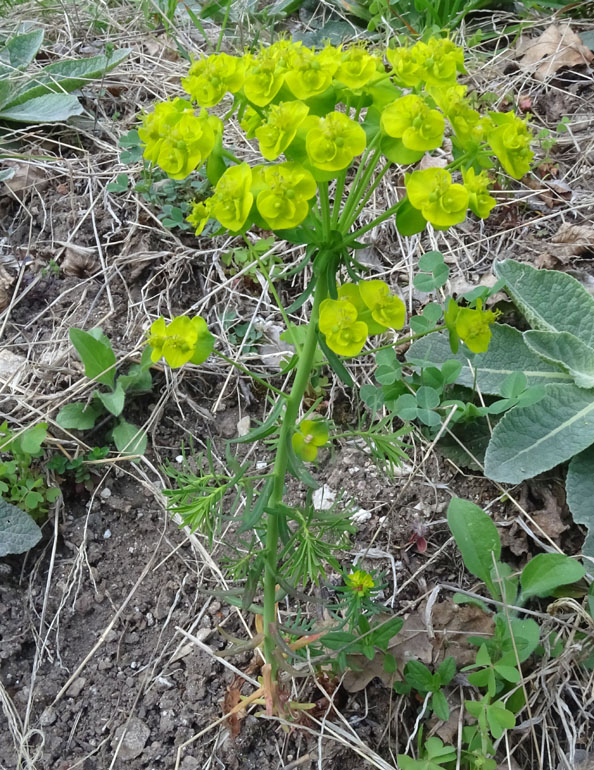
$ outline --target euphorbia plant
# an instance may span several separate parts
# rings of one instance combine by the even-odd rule
[[[261,634],[268,668],[264,680],[273,682],[288,653],[276,627],[277,586],[289,592],[288,582],[319,581],[328,565],[342,569],[334,554],[336,545],[350,528],[347,517],[314,512],[309,495],[303,510],[284,504],[287,473],[292,473],[311,487],[316,484],[303,463],[316,462],[319,448],[332,441],[331,423],[315,413],[299,417],[318,348],[343,379],[352,382],[341,359],[363,355],[371,337],[384,337],[384,348],[401,344],[394,332],[405,327],[405,305],[383,280],[366,280],[355,255],[362,235],[391,218],[404,236],[419,233],[428,225],[442,231],[463,221],[470,212],[485,219],[496,203],[489,193],[489,170],[498,162],[509,175],[518,179],[529,170],[532,155],[526,123],[511,113],[482,115],[471,107],[457,78],[464,70],[463,51],[446,38],[386,50],[384,57],[359,45],[314,50],[287,39],[240,57],[220,53],[194,61],[182,83],[189,97],[161,104],[144,117],[140,133],[146,159],[177,179],[204,172],[212,187],[211,194],[195,202],[188,220],[198,234],[227,232],[241,236],[253,228],[269,229],[281,239],[306,246],[300,270],[311,269],[311,278],[300,303],[311,298],[308,326],[293,364],[294,374],[288,393],[268,386],[277,399],[268,421],[245,440],[274,439],[276,450],[273,470],[262,479],[238,530],[261,529],[264,544],[247,571],[250,605],[259,584],[263,589]],[[211,351],[213,339],[202,319],[175,319],[169,324],[158,318],[148,334],[154,361],[162,355],[171,367],[203,361]],[[475,352],[487,349],[494,314],[477,302],[462,309],[450,298],[441,326],[442,310],[432,327],[415,335],[421,336],[436,328],[448,328],[454,347],[461,341]],[[405,195],[365,225],[359,220],[367,202],[390,169],[404,167]],[[263,162],[249,165],[224,146],[225,127],[237,119],[246,137],[260,152]],[[436,163],[419,171],[414,164],[438,149],[441,162],[446,156],[441,147],[447,133],[453,150],[446,168]],[[222,495],[231,483],[247,483],[243,467],[234,478],[209,475],[208,498],[217,482]],[[204,508],[184,498],[186,522],[195,527],[204,522]],[[372,429],[356,433],[378,450],[378,432]],[[393,436],[387,455],[397,459],[403,448]],[[225,100],[220,119],[207,111]],[[350,589],[345,571],[345,595]],[[347,609],[341,616],[354,619]],[[269,706],[275,697],[267,692]]]

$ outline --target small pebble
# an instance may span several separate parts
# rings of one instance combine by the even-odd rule
[[[112,493],[110,488],[106,487],[100,492],[100,494],[101,498],[106,499],[110,497],[111,497]]]
[[[103,535],[103,538],[106,540],[111,538],[112,533],[110,529],[106,529]]]

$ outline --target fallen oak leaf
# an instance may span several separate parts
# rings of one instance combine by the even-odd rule
[[[535,79],[542,81],[554,76],[561,68],[588,65],[594,57],[592,51],[584,45],[580,37],[572,30],[568,24],[560,24],[552,23],[538,38],[532,39],[521,38],[516,49],[516,58],[521,69],[532,73]]]

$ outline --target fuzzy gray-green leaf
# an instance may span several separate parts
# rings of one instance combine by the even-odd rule
[[[572,334],[567,332],[527,331],[524,335],[524,340],[532,350],[546,360],[567,370],[578,387],[589,389],[594,387],[594,350]]]
[[[569,464],[566,482],[567,502],[575,522],[588,527],[588,533],[581,550],[586,556],[594,557],[594,444],[574,457]]]
[[[454,360],[459,362],[462,368],[457,378],[456,383],[472,388],[475,382],[482,393],[487,394],[502,395],[502,386],[509,375],[520,372],[526,376],[528,386],[561,382],[572,383],[572,377],[557,366],[545,361],[529,349],[519,331],[507,325],[496,324],[492,325],[492,338],[485,353],[475,354],[461,346],[457,354],[452,354],[447,336],[441,333],[430,334],[413,343],[406,355],[407,360],[412,364],[419,367],[440,366],[446,361]]]
[[[594,347],[594,299],[584,287],[574,278],[560,271],[548,270],[539,270],[529,265],[510,260],[495,263],[494,270],[497,276],[505,281],[506,289],[514,302],[532,326],[537,329],[553,332],[570,332],[588,346]]]
[[[44,123],[65,121],[72,116],[81,114],[84,110],[76,96],[60,93],[52,93],[29,100],[23,104],[4,108],[0,112],[0,119],[14,122],[31,123]]]
[[[507,413],[495,427],[485,457],[485,475],[497,481],[515,484],[548,470],[569,459],[594,443],[594,390],[586,390],[571,384],[566,385],[550,384],[545,386],[545,396],[538,402],[523,408],[516,408]]]
[[[0,497],[0,558],[10,554],[19,554],[29,550],[38,543],[42,535],[41,529],[28,514]]]

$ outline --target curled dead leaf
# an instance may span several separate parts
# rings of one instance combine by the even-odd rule
[[[568,24],[561,24],[553,23],[537,38],[530,39],[521,37],[516,49],[516,58],[521,69],[532,73],[535,79],[543,81],[553,76],[562,68],[588,65],[593,59],[594,55]]]

